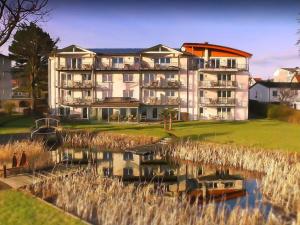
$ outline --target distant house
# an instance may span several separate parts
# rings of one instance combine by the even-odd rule
[[[11,98],[12,92],[11,73],[11,60],[6,56],[2,54],[0,54],[0,100],[5,100]]]
[[[300,68],[298,67],[294,67],[296,68],[280,68],[275,71],[274,76],[273,82],[291,82],[295,75],[300,75]]]
[[[250,87],[249,95],[249,99],[264,103],[279,103],[280,101],[280,96],[283,90],[289,90],[295,92],[294,96],[290,98],[290,103],[292,107],[296,109],[300,109],[300,83],[284,82],[261,81],[260,81]]]
[[[254,84],[263,80],[263,79],[259,77],[254,77],[252,75],[249,79],[249,87],[253,86]]]

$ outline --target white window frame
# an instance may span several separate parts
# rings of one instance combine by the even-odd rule
[[[132,98],[133,96],[133,90],[123,90],[123,97],[128,97]]]
[[[166,98],[167,97],[175,97],[175,91],[173,90],[169,90],[165,91]]]
[[[102,74],[102,82],[105,83],[112,83],[112,74]]]
[[[133,74],[123,74],[123,82],[128,83],[129,82],[133,82]]]
[[[175,74],[173,73],[167,73],[169,74],[165,74],[165,79],[170,81],[174,81],[175,79]]]

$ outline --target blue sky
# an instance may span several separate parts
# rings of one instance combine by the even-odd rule
[[[271,77],[276,68],[300,66],[299,48],[296,44],[298,38],[297,31],[300,25],[297,21],[300,16],[300,0],[288,0],[282,1],[272,0],[219,0],[199,1],[189,0],[170,0],[151,1],[145,0],[108,0],[104,1],[80,0],[49,0],[49,6],[52,10],[47,22],[39,24],[54,37],[60,37],[59,47],[64,47],[71,44],[76,44],[80,46],[89,48],[96,47],[149,47],[156,44],[161,43],[171,47],[180,47],[183,42],[207,42],[236,48],[253,53],[250,68],[252,74],[264,77]],[[2,52],[8,51],[3,47]]]

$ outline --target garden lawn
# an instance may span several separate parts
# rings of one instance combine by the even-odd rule
[[[161,138],[171,136],[175,136],[179,138],[198,140],[221,143],[235,143],[241,145],[260,147],[271,149],[280,149],[290,151],[295,151],[300,152],[300,125],[274,120],[261,119],[263,120],[236,121],[232,122],[210,121],[201,121],[183,122],[173,123],[173,131],[165,131],[162,124],[125,124],[109,124],[90,121],[86,121],[63,123],[64,129],[71,130],[88,130],[94,132],[109,132],[136,135],[147,135]],[[28,132],[33,125],[33,119],[29,117],[19,117],[0,125],[0,134],[8,134]]]
[[[0,116],[0,134],[9,134],[26,133],[30,132],[31,128],[34,124],[34,119],[31,117],[22,116],[18,115],[15,115],[11,116]]]
[[[83,224],[81,221],[69,216],[58,210],[34,198],[29,195],[13,190],[4,190],[0,192],[0,225],[41,225],[39,224],[48,225],[76,225]]]

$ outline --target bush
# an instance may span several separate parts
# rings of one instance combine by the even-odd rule
[[[14,110],[16,106],[15,103],[11,102],[5,102],[3,105],[4,110],[7,114],[11,115]]]
[[[262,103],[255,100],[249,100],[249,117],[252,118],[265,118],[267,117],[268,107],[269,104],[267,103]]]
[[[276,119],[292,123],[300,123],[300,111],[293,109],[285,105],[271,105],[268,107],[268,111],[267,115],[269,119]]]

